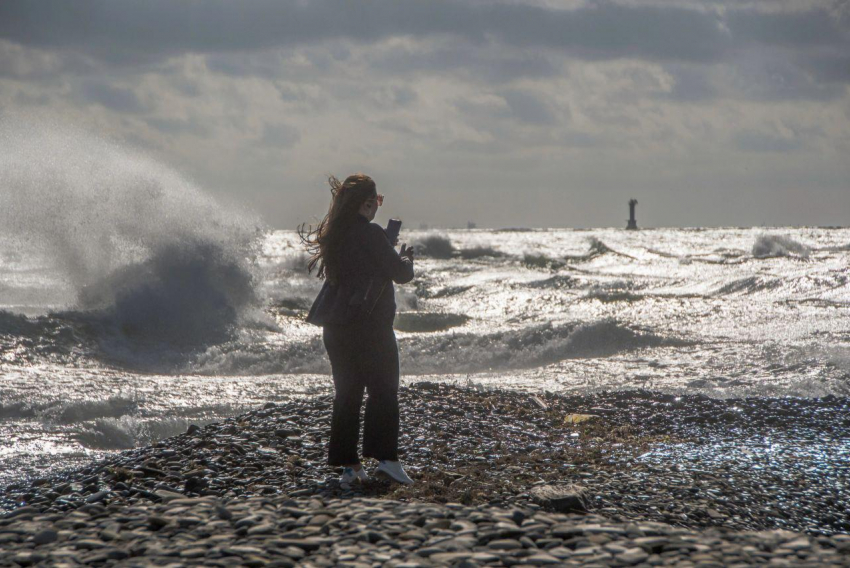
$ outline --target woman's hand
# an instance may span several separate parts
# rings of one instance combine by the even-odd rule
[[[401,248],[400,255],[402,258],[406,258],[412,262],[414,259],[414,251],[413,247],[409,247],[404,243]]]

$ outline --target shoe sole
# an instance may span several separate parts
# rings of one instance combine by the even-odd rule
[[[382,470],[376,470],[374,475],[378,476],[379,475],[389,480],[399,484],[408,486],[413,484],[413,481],[409,482],[401,481],[395,478],[388,473]]]

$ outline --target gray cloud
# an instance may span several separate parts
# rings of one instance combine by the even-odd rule
[[[764,44],[783,47],[815,47],[848,45],[848,30],[846,21],[836,17],[825,7],[819,10],[766,13],[756,9],[730,10],[727,17],[727,24],[732,34],[739,43],[749,43]]]
[[[672,75],[675,81],[671,91],[665,94],[666,98],[677,101],[691,103],[708,101],[718,96],[720,92],[716,86],[712,83],[710,70],[702,69],[696,69],[680,65],[666,68]]]
[[[25,106],[44,106],[49,104],[51,99],[47,93],[42,93],[34,95],[23,91],[19,91],[14,98],[15,103]]]
[[[806,99],[815,100],[828,100],[843,96],[845,92],[845,85],[835,82],[818,82],[813,74],[790,59],[786,54],[768,49],[760,49],[741,56],[731,68],[732,74],[729,87],[737,93],[753,100],[774,101]]]
[[[417,221],[448,223],[475,217],[480,224],[606,224],[601,194],[632,191],[690,214],[693,223],[706,213],[695,193],[723,187],[729,196],[765,194],[782,184],[806,183],[818,196],[846,188],[850,81],[850,17],[836,18],[829,2],[793,0],[588,0],[570,9],[553,8],[555,2],[512,0],[258,0],[240,3],[229,0],[148,0],[139,3],[114,0],[0,0],[0,109],[44,113],[129,141],[196,176],[211,192],[239,196],[264,211],[275,225],[290,227],[317,208],[303,193],[327,172],[366,171],[406,187],[393,202]],[[539,188],[540,203],[527,199],[520,210],[502,206],[497,197],[514,196],[519,186]],[[571,217],[550,205],[559,202],[567,212],[575,200],[588,206]],[[742,196],[739,217],[757,213]],[[729,222],[719,207],[709,222]],[[482,196],[488,196],[488,210],[479,208]]]
[[[850,50],[839,53],[823,54],[817,54],[809,56],[802,62],[802,66],[810,70],[818,80],[826,82],[850,83]]]
[[[804,146],[799,136],[792,136],[784,137],[773,133],[760,131],[746,130],[735,134],[733,139],[737,148],[743,151],[750,152],[788,152],[800,149]]]
[[[79,49],[112,61],[141,62],[178,53],[253,50],[343,38],[366,43],[393,36],[456,36],[478,44],[489,41],[524,47],[544,47],[569,50],[576,56],[589,58],[636,57],[698,61],[716,60],[726,53],[730,43],[715,13],[687,8],[621,5],[611,2],[599,2],[574,10],[549,9],[533,5],[435,0],[424,2],[389,0],[364,0],[354,3],[343,0],[313,0],[309,1],[257,0],[243,4],[221,0],[200,3],[183,0],[149,0],[145,2],[120,3],[109,0],[50,0],[34,3],[23,0],[5,0],[0,6],[0,36],[28,45]],[[758,17],[748,12],[733,20],[733,25],[769,42],[778,39],[762,31]],[[817,26],[827,26],[831,20],[816,16]],[[796,34],[793,39],[808,39],[806,35]]]
[[[309,64],[316,70],[328,69],[351,55],[344,41],[371,44],[393,37],[429,38],[435,40],[431,49],[399,49],[379,55],[373,63],[391,73],[468,69],[489,81],[527,76],[550,76],[559,71],[544,52],[549,49],[576,58],[590,60],[632,58],[656,61],[709,62],[729,61],[740,56],[741,50],[763,47],[798,49],[797,66],[823,81],[850,82],[846,68],[850,46],[849,17],[837,17],[831,3],[805,10],[770,11],[727,4],[722,12],[700,9],[687,5],[621,4],[611,1],[592,2],[575,9],[554,9],[536,5],[496,2],[381,0],[310,0],[256,0],[246,3],[215,0],[199,3],[186,0],[153,0],[125,3],[108,0],[47,1],[5,0],[0,5],[0,38],[31,46],[64,49],[93,56],[108,64],[143,65],[184,53],[207,53],[209,68],[230,75],[278,76],[282,63],[280,54],[258,58],[250,52],[331,43],[333,50],[304,52]],[[696,94],[694,90],[678,93],[683,98]],[[512,52],[496,49],[500,46],[513,48]]]
[[[81,93],[86,101],[97,103],[107,108],[118,112],[133,113],[141,113],[147,110],[132,90],[126,88],[113,86],[107,83],[99,81],[89,81],[82,84]]]
[[[179,119],[156,117],[149,117],[145,119],[148,124],[162,133],[175,135],[188,134],[199,136],[207,136],[211,132],[209,126],[194,118],[190,119]]]
[[[531,92],[518,90],[510,90],[501,93],[514,117],[521,121],[532,124],[553,125],[558,122],[558,118],[553,110],[548,104],[541,100],[539,96]]]
[[[280,123],[275,124],[266,124],[264,127],[261,142],[266,145],[279,148],[285,148],[290,147],[297,143],[301,137],[298,130],[286,124]]]
[[[488,43],[465,43],[455,39],[398,46],[390,50],[367,54],[370,65],[387,73],[404,76],[453,73],[469,76],[492,83],[504,83],[524,78],[542,78],[551,77],[562,73],[560,66],[552,61],[552,57],[545,53],[526,49],[504,50]]]

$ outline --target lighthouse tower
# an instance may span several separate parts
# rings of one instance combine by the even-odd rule
[[[635,209],[638,202],[636,199],[632,199],[629,201],[630,217],[628,221],[627,230],[637,230],[638,228],[636,222],[635,213]]]

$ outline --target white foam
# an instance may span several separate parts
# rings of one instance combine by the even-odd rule
[[[44,255],[75,291],[76,304],[68,307],[87,314],[109,340],[103,344],[117,359],[141,346],[147,349],[158,344],[202,344],[223,339],[232,325],[254,315],[257,300],[254,289],[252,268],[247,259],[254,253],[261,226],[254,217],[234,208],[226,209],[175,171],[141,153],[62,124],[3,117],[0,130],[0,230],[15,236],[25,255]]]
[[[802,258],[808,258],[811,250],[808,246],[802,244],[787,236],[781,235],[759,235],[756,240],[753,246],[752,251],[753,256],[757,258],[785,257],[796,256]]]
[[[177,417],[169,417],[154,419],[145,419],[130,415],[124,415],[119,417],[109,418],[100,418],[82,427],[76,436],[77,441],[82,445],[88,448],[108,450],[126,449],[150,444],[162,439],[174,436],[185,432],[191,422],[185,418]],[[211,422],[208,420],[191,420],[192,424],[202,425]]]

